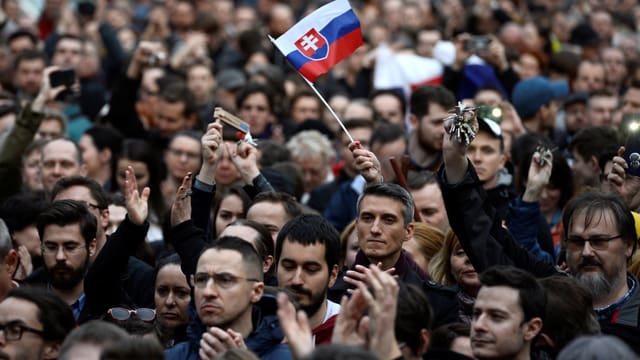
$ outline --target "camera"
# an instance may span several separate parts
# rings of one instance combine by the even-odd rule
[[[476,53],[487,50],[489,45],[491,41],[491,38],[484,36],[473,36],[465,42],[465,49],[469,52]]]

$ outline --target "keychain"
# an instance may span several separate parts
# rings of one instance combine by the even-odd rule
[[[460,101],[458,105],[448,112],[452,114],[445,120],[453,119],[453,123],[449,131],[450,139],[455,138],[458,143],[468,146],[476,137],[478,129],[474,122],[475,116],[475,107],[468,107]]]

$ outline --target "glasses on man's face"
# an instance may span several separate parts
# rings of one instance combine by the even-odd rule
[[[609,242],[622,237],[621,235],[617,235],[608,237],[601,235],[596,235],[586,239],[578,236],[568,236],[566,240],[567,248],[570,250],[582,250],[587,242],[588,242],[591,248],[595,250],[605,250],[609,247]]]
[[[169,150],[170,154],[178,158],[182,158],[184,156],[189,160],[199,160],[201,156],[200,153],[191,152],[173,148],[169,148]]]
[[[154,309],[146,308],[140,308],[133,310],[120,307],[116,307],[108,310],[108,314],[114,319],[124,321],[128,319],[133,315],[137,317],[141,320],[146,322],[150,322],[154,320],[156,316],[156,313]]]
[[[60,244],[50,242],[46,242],[42,244],[42,250],[44,254],[56,254],[61,247],[65,254],[70,255],[79,252],[85,245],[74,242],[67,242],[60,245]]]
[[[213,280],[214,284],[215,285],[223,289],[228,289],[234,287],[238,282],[242,280],[254,282],[259,282],[260,280],[252,278],[247,278],[238,276],[228,273],[210,273],[200,272],[192,276],[192,285],[198,288],[202,288],[206,287],[209,282],[209,280]]]
[[[43,331],[32,328],[27,326],[23,324],[19,321],[12,321],[5,324],[0,324],[0,329],[5,337],[6,341],[17,341],[21,339],[24,332],[28,332],[33,333],[41,337],[44,335]]]

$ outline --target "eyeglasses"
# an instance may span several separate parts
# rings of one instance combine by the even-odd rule
[[[99,210],[104,210],[104,208],[101,208],[99,205],[90,203],[85,201],[80,201],[83,203],[88,207],[91,208]]]
[[[228,273],[213,273],[211,274],[207,273],[202,272],[192,275],[192,285],[198,288],[203,288],[207,286],[208,282],[212,279],[215,285],[219,287],[224,289],[228,289],[233,287],[241,280],[256,282],[261,281],[258,279],[241,277]]]
[[[173,148],[169,148],[169,153],[174,156],[178,158],[183,158],[181,157],[185,156],[190,160],[199,160],[201,156],[199,153],[191,152]]]
[[[5,324],[0,324],[0,331],[2,331],[6,340],[9,341],[17,341],[21,339],[24,332],[30,332],[42,337],[44,333],[42,330],[38,330],[24,325],[19,321],[12,321]]]
[[[596,250],[606,250],[608,247],[610,241],[623,237],[620,235],[616,235],[611,237],[607,237],[600,235],[595,236],[585,239],[578,236],[571,236],[567,237],[566,241],[568,249],[573,250],[582,250],[584,247],[587,241],[592,249]]]
[[[152,322],[156,317],[156,313],[154,309],[146,308],[140,308],[133,310],[120,307],[116,307],[108,310],[108,314],[114,319],[123,321],[129,319],[132,314],[136,316],[141,320],[147,322]]]
[[[59,250],[59,248],[62,248],[63,252],[68,255],[73,254],[77,252],[85,246],[75,242],[67,242],[61,245],[54,243],[48,242],[44,242],[41,247],[43,253],[48,254],[56,254]]]

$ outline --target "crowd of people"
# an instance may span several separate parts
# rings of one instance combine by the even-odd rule
[[[316,81],[316,87],[343,123],[343,127],[270,41],[328,1],[237,0],[1,0],[0,21],[0,359],[636,359],[640,354],[640,252],[637,248],[640,228],[640,5],[634,1],[454,0],[352,0],[351,4],[360,21],[364,44]],[[253,141],[213,113],[219,107],[247,122]]]

